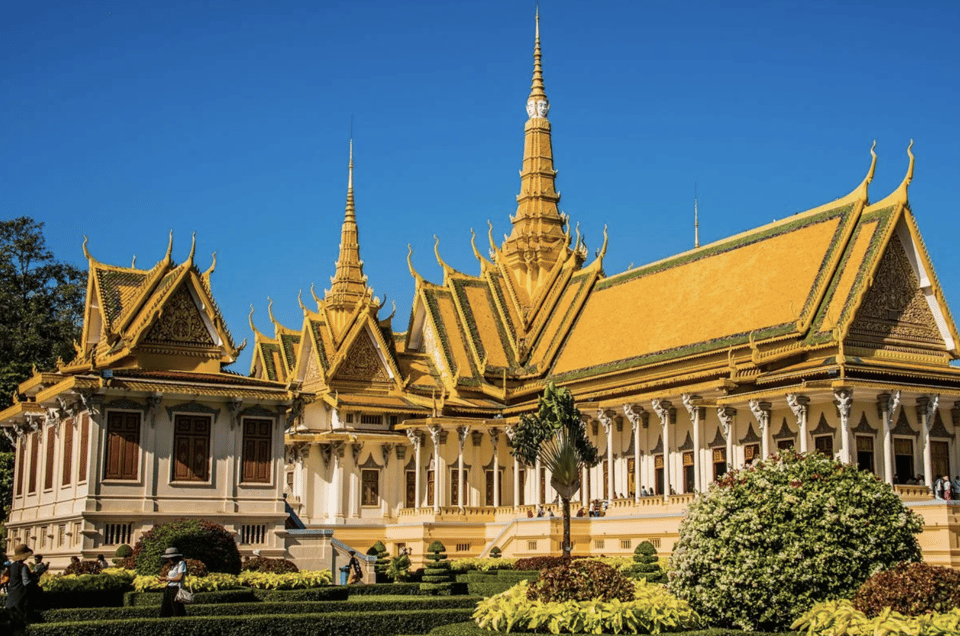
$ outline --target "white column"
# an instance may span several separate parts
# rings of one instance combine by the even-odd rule
[[[407,429],[406,434],[414,449],[415,494],[414,507],[419,508],[423,504],[421,492],[421,475],[422,469],[421,454],[422,438],[420,434],[412,429]]]
[[[343,459],[345,452],[345,443],[341,441],[336,441],[331,444],[331,452],[333,460],[333,493],[332,500],[334,513],[333,516],[336,521],[342,521],[345,515],[343,505],[344,496],[343,487]]]
[[[533,488],[533,498],[536,505],[540,504],[545,493],[541,492],[540,482],[541,468],[541,463],[539,457],[538,457],[534,468],[535,472]]]
[[[434,456],[434,503],[433,508],[435,514],[439,513],[440,503],[440,486],[441,482],[444,477],[441,466],[440,437],[442,430],[438,425],[431,425],[428,430],[431,436],[431,440],[433,444]]]
[[[466,505],[464,498],[466,492],[464,474],[464,447],[469,431],[470,426],[459,426],[457,430],[459,446],[458,457],[458,473],[457,477],[458,491],[457,493],[458,497],[457,501],[460,508],[464,508]]]
[[[513,461],[513,478],[512,482],[513,488],[513,500],[512,504],[515,510],[519,507],[519,472],[520,470],[518,458],[514,454]],[[505,428],[508,439],[512,441],[515,433],[515,429],[512,425]]]
[[[634,474],[628,477],[634,479],[635,489],[635,502],[639,502],[641,490],[641,446],[640,441],[641,425],[641,414],[644,408],[640,405],[626,404],[623,408],[625,414],[631,424],[631,431],[633,435],[634,455]]]
[[[935,415],[939,405],[939,395],[931,396],[924,396],[917,399],[917,407],[918,419],[921,424],[921,436],[923,447],[923,454],[924,476],[925,483],[932,493],[935,480],[933,474],[930,433],[935,421]]]
[[[808,448],[808,443],[807,422],[809,407],[809,397],[791,393],[786,396],[788,405],[795,416],[797,421],[798,430],[799,452],[806,453]]]
[[[696,491],[703,491],[701,479],[701,433],[700,435],[701,424],[705,417],[705,408],[693,405],[701,396],[695,396],[685,393],[682,397],[682,401],[690,416],[693,430],[694,460],[694,485]]]
[[[894,462],[892,433],[896,410],[900,403],[901,393],[898,389],[892,393],[883,393],[879,395],[877,404],[883,423],[883,438],[882,442],[884,481],[891,486],[894,482]]]
[[[488,430],[493,448],[493,503],[495,508],[501,506],[500,495],[500,481],[499,458],[499,453],[498,444],[500,432],[499,428],[493,427]]]
[[[736,408],[720,406],[716,409],[726,443],[726,461],[728,470],[733,469],[733,436],[735,433],[735,424]]]
[[[364,444],[356,442],[351,444],[352,468],[350,479],[351,484],[349,502],[349,514],[351,518],[359,518],[360,490],[360,477],[359,460]]]
[[[760,431],[762,442],[761,450],[762,454],[762,459],[765,460],[770,456],[770,438],[771,434],[770,427],[770,412],[772,406],[770,402],[762,401],[751,399],[749,402],[749,406],[757,421]]]
[[[852,462],[851,435],[849,422],[852,409],[852,390],[844,389],[834,391],[835,402],[840,418],[840,429],[841,447],[839,455],[839,460],[844,463],[848,464]]]
[[[606,437],[607,445],[607,485],[608,499],[615,499],[615,493],[614,489],[615,485],[614,476],[615,469],[613,459],[613,426],[614,422],[613,417],[614,413],[612,411],[600,409],[598,412],[598,418],[603,426]]]
[[[668,501],[671,490],[672,482],[671,472],[672,472],[670,433],[670,422],[673,408],[671,402],[667,400],[655,399],[652,402],[653,409],[661,420],[664,460],[664,490],[663,494],[664,502]]]

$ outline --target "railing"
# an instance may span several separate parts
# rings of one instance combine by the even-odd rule
[[[894,485],[894,489],[904,501],[913,501],[934,499],[930,489],[925,485],[901,485]]]

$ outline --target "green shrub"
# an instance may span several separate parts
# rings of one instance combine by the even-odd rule
[[[252,589],[237,589],[211,592],[199,592],[194,594],[194,604],[212,604],[233,603],[254,602],[259,600]],[[163,593],[159,591],[135,592],[127,592],[123,597],[123,607],[157,606],[161,605]]]
[[[465,572],[475,570],[483,572],[499,570],[513,570],[516,559],[492,558],[463,558],[450,561],[451,569],[458,572]]]
[[[435,540],[428,546],[426,558],[431,561],[437,561],[446,560],[447,556],[445,553],[445,547],[439,540]]]
[[[497,559],[501,558],[502,552],[500,548],[494,545],[489,552],[490,558]]]
[[[117,558],[124,558],[129,557],[133,555],[133,550],[130,546],[126,544],[121,544],[115,551],[114,556]]]
[[[960,634],[960,608],[955,608],[945,613],[929,613],[914,617],[909,617],[887,608],[877,616],[872,618],[856,609],[850,600],[843,600],[826,602],[815,605],[793,623],[792,628],[813,635],[846,636],[874,636],[874,634],[909,634],[917,636],[942,636]]]
[[[662,569],[659,565],[656,550],[652,543],[648,541],[642,541],[634,551],[633,562],[634,562],[630,571],[631,576],[638,579],[642,578],[653,583],[666,582],[666,578]]]
[[[85,560],[87,561],[72,562],[65,568],[63,574],[66,575],[79,575],[98,574],[101,570],[99,563],[95,560]]]
[[[559,565],[575,559],[582,559],[582,557],[544,556],[539,557],[530,557],[517,559],[514,564],[514,570],[534,570],[538,571]]]
[[[529,583],[523,581],[507,591],[479,602],[473,618],[480,627],[496,631],[522,632],[526,630],[555,633],[655,633],[684,631],[703,627],[702,621],[686,602],[676,599],[661,586],[638,581],[634,587],[634,596],[626,601],[593,599],[584,601],[546,602],[528,600]]]
[[[206,566],[202,561],[195,559],[183,559],[187,567],[187,573],[189,577],[197,578],[198,577],[206,577],[209,573]],[[173,565],[169,560],[166,560],[161,567],[160,574],[161,577],[166,577]]]
[[[801,455],[789,449],[747,469],[731,471],[690,505],[670,562],[669,588],[680,598],[688,600],[699,613],[716,626],[746,629],[783,629],[818,601],[850,597],[871,574],[903,561],[918,561],[921,553],[915,535],[923,528],[919,516],[907,509],[893,489],[869,473],[818,454]]]
[[[430,632],[430,636],[490,636],[491,631],[478,627],[473,621],[461,623],[454,623],[435,628]],[[717,629],[700,630],[679,632],[684,636],[788,636],[792,635],[799,636],[796,632],[746,632],[739,630]],[[529,632],[512,630],[512,634],[531,634],[543,632]]]
[[[931,612],[947,612],[960,606],[960,572],[949,567],[935,566],[923,563],[903,563],[890,570],[873,575],[857,591],[853,600],[854,607],[871,618],[878,616],[887,608],[906,616],[916,616]]]
[[[387,578],[395,582],[402,582],[408,579],[410,575],[409,571],[411,564],[409,556],[405,554],[401,554],[396,558],[391,560],[386,571]]]
[[[366,588],[375,586],[357,586],[353,588],[348,588],[344,586],[330,586],[332,587],[297,589],[252,589],[253,593],[258,601],[269,602],[289,603],[293,602],[338,601],[346,601],[354,590],[358,588]]]
[[[210,572],[221,572],[238,575],[241,566],[240,555],[232,534],[220,525],[201,519],[180,519],[168,523],[157,525],[142,535],[135,545],[133,552],[137,573],[145,575],[157,575],[161,568],[161,555],[167,547],[176,547],[188,559],[201,559]]]
[[[388,595],[417,595],[420,591],[420,587],[419,583],[404,583],[399,583],[350,586],[349,588],[345,588],[351,596]]]
[[[555,602],[562,603],[568,601],[611,601],[615,599],[628,602],[634,598],[635,587],[632,581],[609,566],[595,561],[581,560],[569,560],[564,563],[541,571],[538,579],[528,587],[527,598],[532,601],[541,601],[545,603]]]
[[[299,572],[299,568],[290,560],[278,558],[254,557],[244,560],[241,567],[241,571],[249,571],[280,574],[289,573],[295,573]]]
[[[463,622],[469,618],[471,610],[455,608],[412,612],[339,612],[291,615],[217,616],[188,616],[174,620],[158,618],[35,624],[29,627],[30,636],[61,636],[65,633],[75,636],[262,636],[266,634],[280,636],[300,636],[304,634],[350,636],[409,634],[425,634],[435,627],[450,623]]]
[[[387,572],[388,572],[390,559],[388,550],[382,542],[378,540],[367,552],[368,555],[374,555],[378,558],[375,563],[374,568],[376,575],[376,582],[381,583],[386,582],[388,578]]]
[[[433,594],[452,594],[453,584],[450,562],[446,560],[445,547],[440,541],[434,541],[429,545],[427,558],[429,562],[423,573],[420,585],[420,593]]]
[[[102,572],[104,573],[73,575],[46,575],[41,578],[40,585],[45,594],[64,593],[130,591],[134,576],[132,574],[121,571]]]

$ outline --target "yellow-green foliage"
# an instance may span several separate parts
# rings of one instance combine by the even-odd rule
[[[242,586],[260,589],[276,589],[280,590],[313,588],[327,586],[332,583],[332,575],[331,571],[302,571],[295,573],[278,574],[247,571],[242,572],[237,578]]]
[[[626,602],[615,600],[609,602],[591,601],[543,602],[527,600],[527,580],[522,582],[502,593],[479,602],[473,617],[479,627],[492,631],[505,632],[544,629],[554,634],[563,633],[661,633],[692,630],[703,627],[702,621],[686,602],[675,599],[663,586],[636,581],[634,600]]]
[[[133,572],[117,569],[111,569],[99,574],[69,575],[56,575],[46,574],[41,577],[40,585],[44,591],[53,593],[60,592],[70,592],[94,590],[98,591],[119,590],[130,584],[133,579]]]
[[[186,585],[194,592],[205,592],[238,589],[242,586],[238,576],[224,573],[211,573],[203,577],[187,577]],[[156,576],[148,575],[138,575],[132,580],[134,590],[139,592],[152,590],[157,591],[163,590],[168,582],[159,580]]]
[[[960,633],[960,609],[954,609],[946,613],[935,613],[912,617],[907,617],[888,608],[875,618],[869,618],[863,613],[857,610],[848,599],[817,604],[804,614],[792,625],[792,629],[813,636],[891,636],[903,634],[913,636],[954,636]]]
[[[633,562],[632,557],[628,556],[619,556],[615,557],[592,557],[587,560],[597,561],[617,569],[619,572],[624,573],[628,572],[632,568]]]
[[[463,572],[475,570],[483,572],[497,570],[513,570],[513,564],[518,560],[514,558],[463,558],[450,561],[450,569],[456,572]]]

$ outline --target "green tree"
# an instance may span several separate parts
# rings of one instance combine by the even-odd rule
[[[47,247],[42,231],[43,224],[27,217],[0,221],[0,410],[10,405],[18,384],[30,377],[34,368],[46,370],[54,367],[58,358],[72,359],[75,354],[72,343],[79,338],[85,291],[85,273],[75,266],[57,261]],[[0,460],[0,518],[5,519],[10,506],[13,463],[11,458]],[[0,453],[12,451],[9,439],[0,435]]]
[[[551,485],[559,495],[562,503],[563,523],[563,555],[569,557],[571,549],[570,534],[570,501],[578,491],[581,485],[580,475],[583,467],[594,467],[598,462],[598,449],[589,441],[580,413],[569,390],[565,388],[558,389],[551,381],[538,401],[538,411],[536,415],[523,415],[512,441],[512,454],[529,466],[539,461],[551,474]]]

